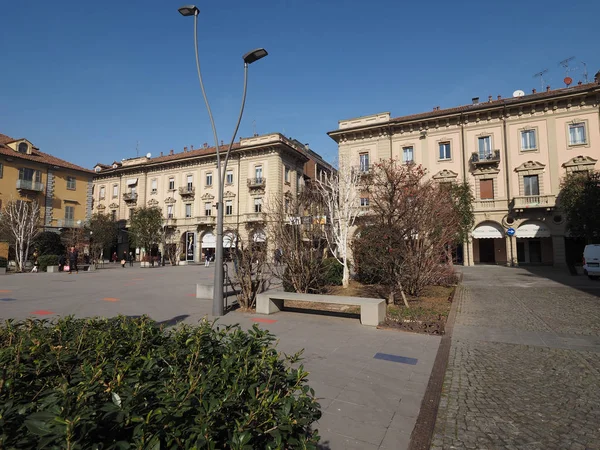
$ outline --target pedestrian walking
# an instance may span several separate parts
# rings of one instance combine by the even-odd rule
[[[128,255],[126,251],[124,251],[122,261],[121,259],[121,264],[124,269],[128,258]]]
[[[33,267],[31,271],[32,272],[38,272],[39,268],[39,262],[38,260],[39,254],[37,250],[37,248],[34,252],[32,257],[33,261]]]
[[[129,263],[130,267],[133,267],[133,263],[134,259],[133,254],[132,252],[129,252]]]
[[[209,252],[206,252],[205,261],[205,267],[209,267],[210,265],[210,259],[211,257]]]
[[[112,262],[115,263],[117,262],[118,258],[117,252],[115,251],[112,256]]]
[[[65,265],[66,259],[64,254],[62,254],[59,256],[58,263],[59,267],[59,271],[63,271]]]
[[[78,275],[78,268],[77,264],[78,260],[78,250],[73,245],[70,250],[68,255],[69,257],[69,272],[67,273],[71,274],[74,269]]]

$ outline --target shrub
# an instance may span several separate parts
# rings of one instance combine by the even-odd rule
[[[315,448],[320,437],[310,427],[321,415],[312,390],[305,384],[307,375],[302,366],[296,369],[289,366],[299,360],[299,354],[283,359],[273,346],[275,336],[255,326],[246,333],[237,326],[217,328],[204,321],[197,326],[184,325],[168,333],[147,317],[99,319],[77,319],[68,316],[52,323],[46,320],[6,321],[0,329],[0,367],[4,368],[0,380],[0,448],[96,449],[171,448],[227,448],[238,449]]]
[[[343,265],[339,263],[337,259],[331,257],[323,260],[323,281],[325,285],[342,285],[343,273]]]
[[[1,257],[0,255],[0,268],[6,268],[8,265],[8,261],[6,257]]]
[[[39,271],[46,271],[48,266],[57,266],[58,264],[59,256],[57,255],[43,255],[38,257],[39,269]]]
[[[64,254],[66,251],[64,244],[62,243],[61,236],[54,232],[48,231],[44,231],[39,234],[35,239],[32,246],[33,247],[38,249],[40,255],[57,255]]]

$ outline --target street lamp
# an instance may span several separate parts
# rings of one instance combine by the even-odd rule
[[[244,67],[244,82],[242,100],[240,111],[233,135],[227,150],[223,167],[221,164],[221,153],[214,120],[206,94],[201,73],[198,48],[197,29],[197,17],[199,13],[199,9],[193,5],[190,5],[179,8],[179,12],[184,16],[194,16],[194,40],[196,63],[198,76],[202,93],[209,117],[213,133],[215,144],[217,163],[217,172],[218,194],[216,206],[217,210],[217,221],[216,228],[217,234],[215,248],[215,270],[213,296],[213,307],[212,312],[213,316],[222,316],[224,312],[224,299],[223,286],[224,282],[223,259],[223,216],[224,174],[226,170],[228,161],[239,127],[242,118],[245,105],[248,75],[248,66],[258,60],[268,55],[267,51],[262,48],[255,49],[243,55]]]

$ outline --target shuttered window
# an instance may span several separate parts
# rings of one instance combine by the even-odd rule
[[[484,180],[480,180],[480,198],[483,199],[493,199],[494,197],[493,183],[493,179],[482,179]]]

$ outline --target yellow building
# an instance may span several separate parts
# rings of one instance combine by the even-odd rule
[[[64,228],[71,228],[82,227],[91,214],[92,202],[92,185],[93,172],[84,168],[42,152],[27,139],[14,139],[0,133],[0,209],[9,201],[22,199],[35,200],[40,204],[42,224],[45,230],[59,231]],[[0,256],[6,256],[6,245],[0,248]]]
[[[474,196],[475,225],[470,237],[463,247],[464,264],[545,264],[562,265],[579,261],[583,250],[581,241],[569,236],[558,199],[561,182],[568,173],[596,170],[600,154],[600,71],[592,83],[541,92],[534,90],[529,94],[517,90],[510,98],[487,98],[484,102],[474,97],[470,104],[444,109],[435,106],[431,111],[394,118],[387,112],[340,121],[338,129],[327,134],[338,143],[339,159],[347,161],[361,171],[368,171],[371,165],[382,159],[393,158],[406,163],[422,165],[433,179],[440,182],[469,182]],[[360,205],[367,206],[369,199],[363,198]]]

